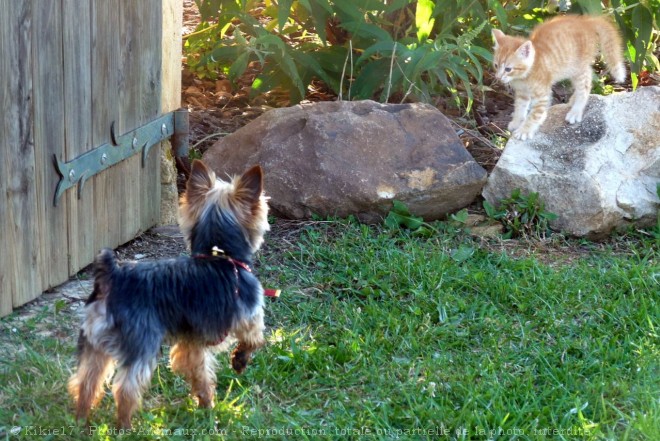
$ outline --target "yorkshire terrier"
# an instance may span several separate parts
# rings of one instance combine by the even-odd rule
[[[94,266],[94,288],[85,306],[85,316],[79,335],[77,372],[69,379],[68,388],[76,403],[76,418],[88,420],[90,410],[102,398],[105,380],[117,369],[112,387],[117,409],[118,427],[131,428],[131,415],[139,407],[142,393],[149,384],[163,341],[173,343],[170,353],[171,368],[185,377],[201,407],[212,407],[216,383],[216,360],[213,349],[229,335],[239,341],[231,356],[232,368],[239,373],[244,370],[254,351],[265,344],[264,336],[263,291],[261,284],[251,271],[253,256],[263,242],[263,236],[269,228],[267,220],[267,199],[263,193],[262,169],[257,165],[230,182],[221,181],[200,161],[194,160],[179,209],[181,229],[191,251],[191,256],[151,262],[117,262],[112,251],[106,248],[97,255]]]

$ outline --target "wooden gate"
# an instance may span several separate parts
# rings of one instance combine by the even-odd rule
[[[54,206],[55,188],[60,178],[54,165],[55,156],[65,163],[110,140],[110,126],[114,122],[116,134],[126,133],[180,106],[181,0],[0,0],[0,101],[3,113],[0,130],[0,316],[33,299],[49,288],[61,283],[92,261],[99,248],[119,246],[158,222],[160,205],[160,148],[151,148],[142,168],[142,155],[136,155],[88,179],[79,197],[75,188],[69,189]]]

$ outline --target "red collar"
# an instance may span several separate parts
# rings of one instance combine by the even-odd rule
[[[252,272],[250,266],[246,263],[242,261],[233,258],[225,254],[224,250],[219,249],[219,248],[214,246],[211,255],[198,253],[191,256],[196,259],[224,259],[228,261],[233,264],[235,270],[237,273],[237,267],[240,267],[245,270],[251,273]]]

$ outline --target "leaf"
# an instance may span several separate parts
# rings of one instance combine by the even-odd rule
[[[368,99],[372,97],[377,88],[381,87],[387,77],[389,69],[389,59],[379,59],[366,64],[360,71],[353,84],[353,98],[358,99]]]
[[[489,2],[490,6],[492,7],[494,11],[501,28],[505,28],[508,24],[508,15],[506,11],[500,2],[492,1],[494,2]]]
[[[275,49],[272,53],[271,56],[277,64],[277,67],[286,74],[293,85],[298,91],[301,97],[305,96],[306,85],[303,83],[296,65],[285,43],[277,36],[271,34],[267,34],[258,38],[257,43],[261,44],[269,48],[273,47]]]
[[[337,12],[340,17],[342,22],[347,21],[359,21],[364,20],[364,13],[360,9],[354,2],[342,1],[334,2],[334,6]]]
[[[464,262],[471,258],[475,252],[474,248],[464,244],[461,244],[458,248],[451,253],[451,257],[455,262],[460,263]]]
[[[209,63],[236,59],[240,53],[241,49],[237,46],[226,46],[220,45],[214,49],[211,53],[201,58],[199,65],[205,65]]]
[[[302,81],[306,85],[310,83],[312,75],[315,75],[331,88],[336,91],[338,90],[339,86],[338,80],[333,76],[329,75],[315,58],[310,54],[298,51],[292,51],[291,55],[296,63],[303,78],[309,77],[309,81]]]
[[[488,202],[489,201],[484,200],[483,203],[483,207],[488,217],[496,219],[496,217],[498,214],[498,212],[493,205]]]
[[[584,14],[595,15],[602,13],[602,5],[600,0],[579,0],[575,2],[579,8]]]
[[[542,211],[539,216],[549,221],[553,221],[558,219],[559,217],[558,215],[552,212]]]
[[[363,21],[351,21],[342,23],[341,26],[355,37],[360,37],[378,41],[392,41],[392,37],[388,32],[377,26]]]
[[[313,18],[315,30],[319,38],[325,46],[326,42],[326,32],[325,28],[327,20],[332,15],[332,9],[327,0],[307,0],[303,1],[300,1],[300,4],[307,8]]]
[[[364,62],[370,59],[370,57],[377,53],[386,54],[391,54],[396,46],[396,53],[406,50],[405,46],[400,45],[398,42],[394,42],[391,40],[387,41],[380,41],[365,49],[360,57],[356,61],[355,65],[358,66]]]
[[[648,46],[653,30],[653,18],[651,12],[644,5],[640,3],[633,10],[631,16],[632,25],[634,29],[637,29],[637,35],[634,44],[636,52],[635,59],[633,60],[637,73],[641,70]]]
[[[467,209],[463,209],[455,213],[450,215],[451,220],[452,220],[461,224],[465,225],[467,222],[469,214],[468,213]]]
[[[435,6],[434,2],[431,0],[418,0],[415,15],[415,22],[418,41],[423,43],[428,38],[434,26],[435,20],[432,16],[433,10]]]
[[[490,63],[492,62],[492,53],[488,50],[482,47],[478,46],[471,46],[469,50],[471,54],[473,54],[477,55],[481,57],[485,60]]]
[[[280,33],[282,31],[288,20],[291,10],[293,0],[279,0],[278,3],[277,17]]]
[[[244,52],[246,53],[241,54],[231,66],[229,70],[229,79],[233,82],[237,80],[245,71],[247,67],[249,59],[249,52]]]
[[[385,225],[391,228],[402,226],[412,230],[416,230],[425,224],[422,218],[412,215],[406,205],[400,201],[394,200],[392,209],[388,214],[385,220]]]

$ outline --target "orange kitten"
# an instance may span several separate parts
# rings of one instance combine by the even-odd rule
[[[622,57],[622,43],[620,35],[612,23],[601,17],[568,15],[555,18],[536,27],[528,39],[506,35],[499,30],[493,29],[492,33],[495,41],[494,52],[494,66],[497,78],[504,83],[510,84],[515,94],[513,118],[508,127],[514,138],[525,140],[532,138],[547,116],[547,109],[551,102],[551,86],[561,80],[570,79],[575,91],[568,102],[571,107],[566,116],[566,121],[571,124],[581,122],[592,84],[592,70],[591,65],[599,51],[599,47],[614,80],[619,83],[624,81],[626,72]]]

